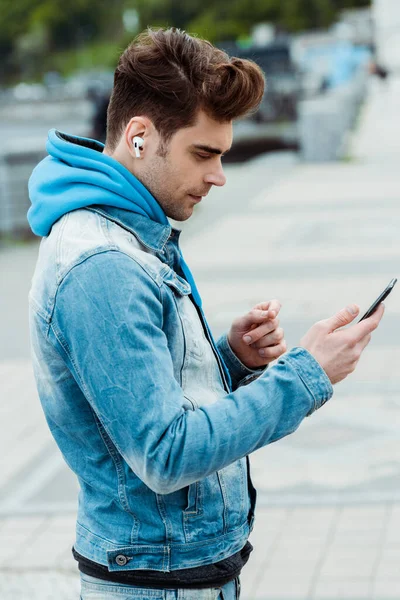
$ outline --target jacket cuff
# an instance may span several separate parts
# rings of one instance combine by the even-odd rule
[[[234,353],[228,341],[226,333],[218,339],[218,340],[216,345],[229,371],[232,382],[232,389],[234,390],[241,385],[249,383],[261,375],[267,367],[267,365],[262,368],[253,370],[245,366]]]
[[[326,373],[314,357],[304,348],[300,347],[296,347],[291,350],[290,354],[285,355],[285,361],[291,365],[296,371],[298,375],[310,392],[314,400],[314,405],[307,415],[308,416],[318,409],[332,397],[333,393],[333,387]]]

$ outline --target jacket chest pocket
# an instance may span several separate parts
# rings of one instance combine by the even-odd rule
[[[205,345],[209,343],[204,333],[203,326],[195,306],[189,297],[191,290],[190,285],[167,266],[162,275],[165,284],[174,291],[174,295],[176,307],[182,327],[185,347],[184,350],[185,358],[188,357],[198,361],[202,361],[205,354]]]

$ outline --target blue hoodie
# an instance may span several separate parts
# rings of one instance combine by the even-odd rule
[[[72,136],[53,129],[49,131],[46,149],[49,155],[36,166],[29,180],[29,195],[32,204],[28,211],[27,218],[33,233],[39,236],[48,236],[53,224],[66,213],[87,206],[98,204],[113,206],[135,212],[161,224],[169,225],[167,217],[158,202],[141,182],[120,163],[111,157],[103,153],[104,145],[97,141],[82,137]],[[200,308],[202,302],[191,272],[181,253],[181,267],[192,290],[193,299]]]

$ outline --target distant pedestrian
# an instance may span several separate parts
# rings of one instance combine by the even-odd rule
[[[248,538],[253,526],[256,495],[250,475],[248,454],[295,431],[305,417],[321,407],[333,394],[332,386],[353,371],[383,313],[382,307],[371,317],[349,329],[339,329],[353,321],[359,310],[353,305],[311,328],[297,347],[288,352],[279,320],[280,303],[276,300],[262,301],[232,323],[230,330],[215,343],[204,315],[199,291],[178,246],[180,231],[170,227],[167,217],[184,222],[213,186],[223,186],[226,180],[220,159],[232,145],[232,122],[258,107],[264,93],[264,79],[259,67],[249,61],[231,58],[207,42],[176,29],[144,31],[121,55],[108,111],[106,145],[52,130],[47,143],[48,156],[36,167],[30,180],[31,207],[28,216],[33,232],[43,237],[30,293],[30,320],[33,364],[39,394],[50,429],[70,468],[77,474],[80,490],[74,555],[80,566],[82,600],[142,599],[195,600],[240,598],[239,575],[252,550]]]
[[[380,64],[375,61],[371,61],[370,65],[369,66],[369,70],[370,74],[375,75],[380,79],[382,80],[386,80],[388,78],[389,72],[382,64]]]
[[[110,94],[102,94],[99,96],[97,96],[93,99],[94,109],[89,136],[90,137],[104,144],[106,140],[107,128],[107,111],[109,103],[110,98]]]

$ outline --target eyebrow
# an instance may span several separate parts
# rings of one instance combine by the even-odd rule
[[[213,154],[219,154],[217,155],[226,154],[231,149],[229,148],[224,152],[218,148],[214,148],[207,145],[199,144],[194,144],[193,147],[199,150],[200,150]]]

